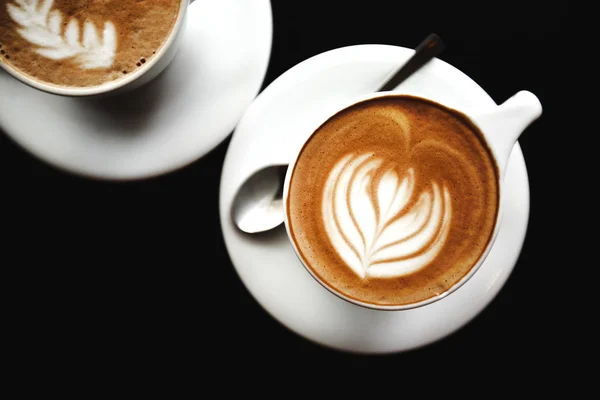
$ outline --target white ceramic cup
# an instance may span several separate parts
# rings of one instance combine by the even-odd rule
[[[35,80],[4,62],[0,62],[0,67],[8,73],[20,81],[32,87],[48,93],[65,96],[74,97],[81,97],[98,95],[115,94],[131,90],[141,86],[149,82],[157,76],[167,67],[174,57],[180,45],[181,45],[188,7],[188,6],[196,0],[180,0],[181,2],[177,19],[169,36],[162,47],[156,53],[144,66],[130,73],[126,76],[120,79],[110,81],[98,86],[78,88],[54,85]]]
[[[503,181],[511,152],[517,140],[523,131],[535,120],[541,116],[542,107],[537,97],[528,91],[520,91],[500,105],[490,108],[474,109],[466,109],[416,93],[401,91],[380,92],[364,95],[352,100],[317,124],[314,129],[299,146],[297,151],[288,167],[284,182],[283,195],[284,223],[287,234],[297,256],[307,271],[325,288],[337,296],[351,303],[371,309],[384,310],[401,310],[419,307],[438,301],[458,289],[474,275],[484,262],[492,247],[499,232],[503,213]],[[316,275],[303,259],[291,234],[289,217],[287,210],[290,180],[301,149],[323,123],[337,113],[357,103],[376,98],[398,95],[408,95],[429,100],[465,115],[480,129],[493,153],[500,174],[499,179],[499,202],[497,215],[491,239],[479,260],[465,276],[445,291],[425,300],[409,304],[399,305],[379,305],[363,302],[349,297],[333,288]]]

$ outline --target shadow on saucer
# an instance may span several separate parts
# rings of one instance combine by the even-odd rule
[[[73,99],[73,107],[77,108],[82,118],[94,124],[98,132],[110,136],[133,137],[143,135],[151,124],[153,119],[158,117],[158,111],[165,99],[165,80],[159,76],[143,86],[133,90],[118,94],[79,99]]]

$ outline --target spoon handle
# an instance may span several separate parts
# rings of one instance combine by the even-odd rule
[[[412,57],[401,67],[397,71],[378,91],[389,91],[395,88],[403,81],[411,75],[417,70],[433,58],[440,54],[445,47],[439,36],[432,32],[424,41],[420,43]]]

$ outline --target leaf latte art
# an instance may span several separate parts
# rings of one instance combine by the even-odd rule
[[[498,213],[499,193],[498,171],[491,152],[478,128],[462,114],[426,100],[404,95],[385,95],[379,98],[360,102],[337,113],[326,121],[312,134],[299,152],[291,173],[286,199],[287,227],[297,254],[314,277],[333,292],[358,301],[380,305],[402,305],[423,301],[451,289],[477,265],[493,234]]]
[[[385,168],[385,162],[368,153],[356,156],[351,154],[341,159],[331,172],[325,185],[322,208],[324,225],[330,240],[339,255],[354,272],[361,277],[396,277],[414,272],[426,266],[437,256],[447,237],[449,231],[451,215],[451,202],[448,189],[433,182],[430,189],[418,194],[418,200],[411,204],[415,188],[414,170],[409,168],[403,178],[392,168],[387,169],[377,180],[375,172]]]
[[[61,32],[63,21],[63,15],[60,10],[52,10],[55,0],[42,0],[41,4],[36,0],[15,0],[15,4],[7,4],[8,13],[19,26],[18,32],[27,40],[38,47],[35,51],[42,56],[55,60],[60,60],[68,58],[74,58],[77,64],[83,69],[104,68],[109,67],[113,64],[117,46],[117,34],[114,24],[108,20],[104,25],[102,35],[98,33],[94,24],[89,21],[84,21],[83,32],[80,36],[80,22],[72,18],[68,23],[63,36]]]

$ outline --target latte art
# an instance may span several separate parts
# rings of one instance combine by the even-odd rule
[[[449,231],[451,215],[451,201],[448,189],[433,182],[430,189],[415,195],[415,181],[413,169],[408,169],[405,176],[401,179],[393,168],[388,169],[377,179],[376,171],[386,167],[384,160],[375,158],[372,152],[357,156],[349,155],[341,159],[331,172],[325,185],[322,207],[324,225],[332,245],[347,265],[360,277],[396,277],[409,274],[426,266],[437,256],[445,242]],[[412,196],[417,196],[417,200],[411,204]]]
[[[339,112],[322,124],[309,138],[300,151],[291,171],[286,198],[286,224],[297,253],[304,264],[319,281],[335,293],[365,303],[396,306],[419,302],[445,292],[466,276],[479,261],[492,237],[498,213],[499,195],[498,171],[490,149],[479,129],[463,115],[433,102],[405,95],[387,95],[358,103]]]
[[[32,44],[38,46],[35,51],[42,56],[55,60],[60,60],[68,58],[74,58],[76,63],[83,69],[104,68],[109,67],[113,64],[117,45],[117,34],[114,24],[109,21],[105,22],[101,36],[91,21],[84,21],[82,34],[80,36],[80,22],[73,17],[66,26],[63,37],[62,30],[64,16],[60,10],[52,9],[55,0],[42,0],[41,5],[38,0],[15,0],[14,4],[8,2],[7,7],[8,13],[20,27],[18,33]]]

